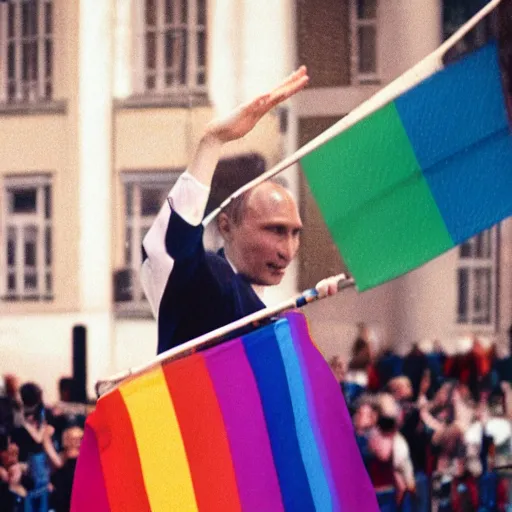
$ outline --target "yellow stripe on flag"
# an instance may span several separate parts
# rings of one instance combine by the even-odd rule
[[[154,370],[122,385],[120,391],[129,413],[140,457],[142,472],[152,512],[194,512],[198,511],[189,467],[184,446],[174,408],[166,383],[164,374],[160,366]]]

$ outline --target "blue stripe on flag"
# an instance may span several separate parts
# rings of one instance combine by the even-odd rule
[[[285,371],[272,325],[242,337],[242,341],[258,387],[266,421],[276,469],[281,489],[285,510],[291,512],[310,512],[316,509],[314,504],[296,433],[293,411]]]
[[[430,167],[508,126],[507,115],[504,102],[496,43],[491,43],[437,73],[395,100],[396,107],[419,163],[428,178]]]
[[[435,167],[428,180],[434,197],[452,239],[456,245],[507,217],[512,215],[512,138],[507,129],[500,134],[480,145]]]

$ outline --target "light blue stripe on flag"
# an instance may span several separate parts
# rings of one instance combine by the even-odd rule
[[[307,398],[303,382],[299,361],[295,350],[289,325],[287,320],[279,320],[274,325],[275,333],[283,362],[288,383],[299,444],[315,505],[317,511],[333,511],[332,494],[327,479],[310,418]]]

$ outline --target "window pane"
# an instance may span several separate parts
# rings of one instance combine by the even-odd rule
[[[461,244],[460,243],[459,250],[459,254],[461,258],[468,258],[472,257],[472,246],[470,241],[468,241]]]
[[[52,262],[52,234],[51,229],[50,227],[46,227],[45,234],[45,265],[50,266]]]
[[[125,261],[128,265],[132,260],[132,229],[129,227],[126,228],[125,253]]]
[[[27,189],[15,190],[11,192],[12,203],[10,213],[36,213],[36,200],[37,190],[34,188]]]
[[[33,36],[37,34],[38,22],[38,2],[34,1],[26,1],[22,3],[22,36]]]
[[[8,78],[10,79],[14,79],[15,77],[15,47],[14,43],[10,42],[8,46],[8,54],[7,58],[8,62]]]
[[[491,258],[491,231],[487,230],[475,236],[475,258]]]
[[[174,20],[174,5],[173,7],[174,1],[172,0],[165,0],[165,19],[166,23],[172,23]]]
[[[202,31],[198,33],[198,56],[197,54],[198,61],[198,65],[201,67],[205,66],[206,62],[206,37],[205,33]]]
[[[38,282],[36,273],[30,272],[26,272],[24,278],[24,285],[25,291],[33,291],[37,289],[37,282]]]
[[[8,266],[14,266],[16,261],[16,232],[15,228],[10,227],[8,228],[7,243],[7,262]]]
[[[187,83],[187,56],[188,46],[187,35],[184,31],[182,33],[180,49],[181,64],[179,82],[183,85]]]
[[[37,227],[33,226],[29,226],[24,228],[24,264],[27,266],[35,266],[37,261],[36,257],[37,253],[37,239],[38,231]]]
[[[373,26],[363,26],[358,28],[359,50],[359,73],[372,73],[376,72],[376,28]]]
[[[30,77],[35,80],[37,80],[39,76],[38,67],[38,43],[34,40],[30,45],[30,59],[31,73]]]
[[[31,24],[30,21],[30,6],[29,2],[23,2],[22,5],[22,35],[25,36],[30,35]]]
[[[7,16],[8,22],[8,36],[9,38],[13,38],[15,34],[15,21],[16,17],[15,12],[15,5],[10,3],[8,5],[8,12]]]
[[[357,14],[359,19],[375,19],[377,12],[377,0],[357,0]]]
[[[197,21],[198,25],[203,26],[207,25],[206,24],[206,0],[198,0],[197,3]]]
[[[52,74],[53,66],[53,44],[51,40],[46,40],[45,43],[45,77],[47,78],[51,78]]]
[[[175,57],[175,53],[178,49],[178,44],[175,45],[175,35],[174,31],[168,31],[165,35],[165,63],[166,67],[172,67],[175,62],[176,62]]]
[[[458,323],[466,323],[468,320],[468,287],[469,283],[468,278],[468,268],[459,268],[458,271]]]
[[[51,273],[47,273],[45,277],[45,286],[46,292],[47,294],[51,294],[53,289],[53,284],[52,275]]]
[[[51,218],[52,207],[51,200],[51,193],[50,186],[45,186],[44,189],[45,212],[45,216],[46,220]]]
[[[154,90],[156,87],[156,80],[155,75],[147,75],[145,81],[147,90]]]
[[[22,76],[23,80],[27,81],[30,77],[31,65],[31,43],[25,42],[22,46],[22,55],[23,65],[22,70],[23,68]]]
[[[181,22],[185,24],[187,23],[188,17],[188,4],[187,0],[175,0],[181,4]]]
[[[16,291],[16,275],[13,273],[9,273],[7,279],[7,286],[8,292],[10,292],[11,293]]]
[[[10,101],[14,101],[16,97],[17,91],[16,84],[14,81],[10,81],[8,85],[8,100]]]
[[[155,0],[146,0],[145,9],[145,14],[146,24],[152,26],[156,25],[156,4]]]
[[[484,323],[490,323],[490,309],[491,287],[491,268],[478,268],[474,270],[474,289],[475,291],[473,301],[473,322],[481,324]]]
[[[132,216],[133,214],[133,187],[130,183],[125,186],[125,192],[126,212],[127,216]]]
[[[141,189],[141,214],[144,216],[152,216],[156,215],[159,211],[162,205],[165,200],[167,193],[167,188],[145,188],[145,187]]]
[[[46,3],[45,4],[45,32],[46,34],[50,34],[52,33],[53,21],[53,8],[52,3],[48,2]]]
[[[156,69],[156,34],[152,32],[148,32],[146,35],[146,68],[151,69]]]

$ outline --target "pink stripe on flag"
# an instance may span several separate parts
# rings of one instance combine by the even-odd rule
[[[238,339],[207,351],[203,353],[222,414],[230,446],[242,510],[246,512],[256,512],[267,511],[278,512],[283,510],[281,494],[258,390],[251,368],[246,356],[242,342]]]
[[[80,449],[80,455],[78,459],[74,477],[72,493],[71,508],[71,512],[110,512],[110,508],[105,487],[98,446],[94,431],[90,426],[86,424],[83,438]]]

